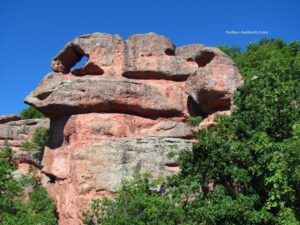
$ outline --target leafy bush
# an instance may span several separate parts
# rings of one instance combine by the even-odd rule
[[[149,174],[142,174],[135,172],[134,176],[132,181],[125,181],[115,200],[104,199],[102,200],[93,200],[91,203],[91,207],[90,211],[86,212],[85,215],[84,223],[90,225],[98,224],[107,225],[119,225],[123,224],[140,225],[145,224],[146,221],[149,225],[154,224],[163,224],[168,225],[179,224],[183,217],[183,210],[170,199],[162,197],[160,192],[154,190],[157,186],[157,180],[151,181]]]
[[[221,46],[217,47],[229,56],[233,58],[234,58],[241,54],[241,48],[239,46],[235,45],[228,47],[230,46],[223,45]]]
[[[203,121],[203,117],[201,116],[194,116],[196,117],[191,117],[186,120],[187,122],[195,126],[197,126]]]
[[[57,224],[57,220],[55,214],[55,209],[53,201],[48,195],[46,191],[37,184],[35,179],[25,180],[27,181],[18,182],[13,178],[12,173],[16,168],[12,162],[11,164],[12,152],[10,148],[7,144],[4,148],[0,149],[0,225],[19,225],[32,224],[49,225],[53,225]],[[27,182],[34,183],[33,187],[34,187],[33,191],[29,195],[29,200],[26,200],[23,185],[29,183]]]
[[[46,116],[35,108],[31,106],[28,107],[28,108],[21,111],[20,115],[21,119],[28,119],[41,118],[45,118]]]

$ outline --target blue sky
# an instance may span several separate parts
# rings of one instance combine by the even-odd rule
[[[41,80],[50,70],[50,62],[57,52],[70,40],[78,35],[95,32],[118,34],[125,39],[131,34],[151,32],[166,35],[178,46],[195,43],[201,43],[210,46],[217,46],[223,44],[231,45],[236,44],[244,48],[250,41],[254,41],[263,37],[272,38],[281,38],[288,42],[300,39],[300,0],[275,0],[271,1],[261,0],[216,0],[212,1],[192,0],[88,0],[81,1],[77,0],[25,0],[9,1],[0,1],[0,47],[1,51],[0,58],[0,97],[1,101],[0,108],[0,114],[18,113],[27,106],[22,101],[38,84]],[[267,31],[269,35],[226,35],[225,31],[255,30]]]

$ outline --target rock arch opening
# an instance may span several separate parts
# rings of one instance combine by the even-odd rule
[[[79,61],[75,62],[77,63],[71,67],[70,70],[73,71],[80,68],[85,66],[87,63],[89,58],[87,57],[89,56],[83,55],[82,55]]]

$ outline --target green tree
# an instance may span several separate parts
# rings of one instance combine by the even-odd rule
[[[31,106],[28,107],[28,108],[21,111],[20,115],[21,119],[28,119],[41,118],[45,118],[46,116],[35,108]]]
[[[192,125],[197,126],[203,121],[203,117],[201,116],[194,116],[196,117],[191,117],[186,120],[186,122],[190,123]]]
[[[48,195],[44,189],[40,187],[36,180],[32,178],[24,180],[16,181],[11,173],[16,169],[14,165],[11,161],[12,156],[12,152],[8,144],[4,148],[0,149],[0,225],[25,225],[30,224],[49,225],[53,225],[57,224],[57,220],[55,214],[55,207],[52,199]],[[29,200],[26,200],[24,190],[24,186],[29,184],[32,186],[33,190],[29,194]]]
[[[234,58],[241,54],[241,49],[240,47],[236,45],[230,46],[224,45],[220,45],[222,46],[217,47],[229,56],[233,58]]]
[[[299,135],[298,131],[300,115],[300,94],[299,45],[296,41],[288,45],[280,40],[263,40],[256,44],[250,44],[245,52],[234,58],[245,80],[245,85],[235,94],[234,101],[236,107],[231,117],[222,116],[215,127],[199,134],[199,142],[195,144],[192,151],[182,151],[179,161],[181,172],[177,175],[170,178],[170,186],[174,198],[179,199],[183,196],[196,196],[193,200],[184,203],[185,214],[190,218],[190,223],[195,224],[299,224],[300,201],[299,184],[300,145],[298,141]],[[214,184],[214,191],[208,191],[208,184]]]

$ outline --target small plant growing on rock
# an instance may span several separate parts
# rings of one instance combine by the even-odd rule
[[[191,117],[186,120],[187,122],[194,126],[198,126],[203,120],[203,117],[201,116],[194,116],[196,117]]]
[[[24,151],[37,151],[43,154],[45,146],[47,145],[49,136],[49,129],[47,128],[42,127],[38,127],[35,131],[32,136],[32,138],[29,142],[28,140],[22,143],[21,148]]]

